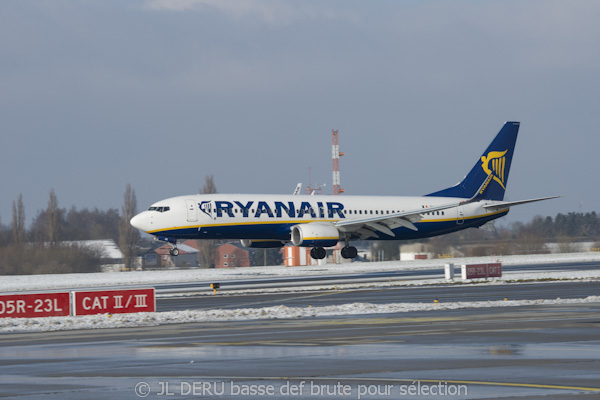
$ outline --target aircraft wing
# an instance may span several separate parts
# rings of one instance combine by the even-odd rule
[[[444,210],[456,207],[478,201],[479,197],[486,189],[493,176],[490,174],[482,184],[475,194],[469,199],[444,205],[433,207],[422,208],[403,212],[353,220],[339,221],[334,224],[340,231],[356,234],[362,239],[373,237],[378,238],[378,231],[390,236],[396,237],[392,230],[399,227],[405,227],[414,231],[418,231],[418,228],[413,224],[422,220],[422,215],[426,213]]]
[[[563,196],[551,196],[549,197],[539,198],[523,200],[510,202],[502,202],[488,205],[484,205],[483,207],[488,210],[498,210],[508,208],[512,206],[513,206],[530,203],[540,201],[557,198],[561,197]]]
[[[390,236],[394,237],[395,235],[392,230],[399,227],[405,227],[414,231],[418,231],[418,228],[413,224],[422,220],[422,215],[426,213],[457,207],[465,202],[459,202],[440,206],[424,208],[408,211],[359,219],[338,221],[334,225],[341,231],[351,233],[356,233],[360,238],[364,239],[370,237],[379,237],[377,231],[381,232]]]

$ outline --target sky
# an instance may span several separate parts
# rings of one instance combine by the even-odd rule
[[[558,213],[599,211],[600,186],[597,179],[600,117],[599,1],[508,0],[504,1],[316,0],[55,0],[51,1],[7,0],[0,2],[0,166],[4,176],[0,198],[1,223],[10,225],[12,204],[22,193],[28,222],[47,205],[50,189],[54,189],[62,208],[121,208],[127,183],[135,189],[140,210],[161,199],[198,192],[206,175],[213,175],[220,193],[291,193],[299,182],[317,184],[326,183],[324,193],[332,193],[331,129],[339,130],[341,152],[341,183],[347,195],[423,195],[456,184],[473,166],[505,121],[521,121],[505,201],[563,194],[560,199],[513,208],[504,222],[529,221],[536,215],[553,216]]]

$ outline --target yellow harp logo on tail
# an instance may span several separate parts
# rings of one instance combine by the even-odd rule
[[[493,179],[499,183],[505,191],[505,167],[506,159],[505,155],[508,150],[502,151],[504,152],[496,151],[489,152],[487,156],[482,156],[481,159],[482,163],[482,167],[488,176],[491,174],[493,175]]]

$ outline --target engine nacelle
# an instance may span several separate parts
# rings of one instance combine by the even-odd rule
[[[292,226],[291,234],[292,244],[296,246],[311,247],[331,247],[336,245],[339,240],[339,232],[337,228],[331,225],[318,223],[309,223],[305,224]]]
[[[268,240],[258,240],[246,239],[242,239],[241,242],[242,245],[247,248],[281,248],[287,243],[283,241],[273,240],[274,241]]]

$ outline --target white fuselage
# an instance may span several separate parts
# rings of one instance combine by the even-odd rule
[[[433,236],[473,226],[478,226],[490,220],[505,215],[508,210],[494,211],[487,210],[482,206],[501,202],[481,201],[436,211],[428,212],[429,208],[437,207],[447,204],[460,203],[463,199],[439,197],[418,197],[298,195],[252,195],[212,194],[181,196],[167,199],[153,204],[150,209],[141,213],[132,219],[131,224],[146,232],[157,236],[178,239],[257,239],[290,240],[290,227],[300,224],[314,223],[331,224],[348,221],[382,217],[418,209],[423,210],[413,224],[419,229],[416,231],[400,226],[393,230],[394,236],[379,233],[377,239],[409,239]]]

